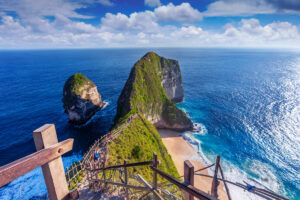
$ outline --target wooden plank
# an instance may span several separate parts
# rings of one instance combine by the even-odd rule
[[[148,190],[148,188],[146,187],[131,185],[117,182],[109,181],[105,180],[107,181],[100,179],[92,179],[89,181],[95,182],[99,182],[108,184],[120,186],[134,189],[141,190]]]
[[[224,183],[224,184],[228,198],[228,200],[231,200],[231,197],[229,189],[226,182],[224,181],[223,181]],[[221,174],[223,180],[225,179],[221,165],[219,165],[220,170]]]
[[[164,200],[160,195],[155,188],[151,188],[153,187],[139,175],[136,176],[142,181],[140,182],[143,182],[148,189],[152,189],[151,190],[155,196],[158,200]]]
[[[0,187],[1,187],[7,184],[17,178],[23,175],[40,166],[45,164],[50,161],[56,158],[61,156],[65,153],[71,150],[72,150],[73,144],[74,139],[68,139],[64,141],[51,146],[50,147],[36,152],[20,159],[8,164],[1,167],[0,168]]]
[[[209,168],[215,165],[216,164],[212,164],[208,166],[200,169],[196,170],[195,173]]]
[[[190,161],[189,160],[185,160],[187,161],[184,161],[184,183],[186,183],[188,185],[194,186],[194,167]],[[185,199],[188,200],[194,200],[194,197],[187,192],[185,192]]]
[[[125,179],[125,183],[127,186],[128,182],[128,176],[127,167],[124,167]],[[128,188],[125,188],[125,194],[126,200],[129,200],[129,193]],[[128,164],[127,163],[127,162],[124,158],[124,165]]]
[[[152,166],[155,168],[157,168],[158,164],[158,160],[157,155],[156,153],[153,153],[153,162]],[[157,187],[157,175],[156,171],[153,171],[153,188],[156,189]]]
[[[154,170],[160,175],[167,180],[171,182],[180,188],[187,192],[188,192],[195,197],[200,199],[201,200],[216,200],[218,199],[198,189],[193,186],[182,183],[180,181],[173,177],[151,166],[149,167],[153,170]]]
[[[217,197],[218,197],[218,191],[217,193],[218,183],[219,185],[217,174],[218,176],[218,171],[220,159],[220,155],[218,155],[216,161],[214,176],[212,183],[211,192],[212,196]]]
[[[235,183],[231,181],[226,180],[221,178],[218,178],[219,181],[222,181],[236,186],[241,188],[245,190],[247,190],[246,186],[242,185],[244,184],[238,183],[237,182]],[[289,199],[278,195],[274,193],[271,194],[278,196],[277,197],[277,199],[288,200],[289,200]],[[202,174],[194,174],[197,175],[210,178],[214,178],[213,176]],[[268,192],[264,190],[259,188],[255,188],[254,190],[253,188],[253,191],[257,191],[258,192],[263,191]],[[249,192],[251,192],[250,190]]]
[[[128,167],[139,166],[146,165],[150,165],[154,162],[152,161],[144,161],[146,162],[131,163],[119,165],[112,166],[101,168],[93,169],[87,168],[87,170],[92,171],[90,170],[94,171],[98,171],[107,170],[119,168]]]

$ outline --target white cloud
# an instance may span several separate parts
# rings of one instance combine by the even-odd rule
[[[275,13],[276,9],[270,4],[264,0],[241,0],[239,1],[235,0],[220,0],[209,4],[209,5],[204,13],[203,11],[203,16],[207,17],[220,16],[249,16],[257,14],[268,14]]]
[[[85,5],[72,1],[56,0],[50,0],[52,1],[44,0],[37,0],[39,1],[31,0],[10,0],[8,1],[0,1],[0,10],[7,11],[12,11],[16,13],[19,17],[21,22],[34,31],[38,32],[42,32],[49,33],[54,31],[54,25],[62,25],[66,24],[70,22],[69,18],[90,18],[92,17],[79,14],[74,10],[85,7]],[[46,16],[55,18],[55,22],[51,23],[49,20],[45,19]]]
[[[237,23],[225,25],[223,29],[217,32],[212,30],[208,30],[191,23],[202,19],[200,12],[187,3],[175,6],[172,3],[164,6],[160,6],[151,11],[135,12],[128,15],[121,13],[114,14],[110,13],[106,13],[102,19],[100,25],[92,25],[79,20],[73,21],[72,17],[81,18],[89,17],[78,14],[75,10],[84,6],[80,4],[63,0],[53,0],[53,5],[47,1],[43,0],[38,1],[28,0],[20,0],[29,4],[22,5],[16,0],[12,0],[5,4],[0,1],[0,17],[1,21],[0,26],[0,48],[50,48],[111,47],[125,47],[170,46],[197,47],[206,46],[247,47],[251,46],[258,47],[299,47],[300,43],[300,38],[298,30],[296,26],[288,22],[282,22],[278,21],[263,25],[256,19],[244,19]],[[17,13],[15,17],[6,15],[6,11],[13,11]],[[47,20],[46,16],[51,16],[55,20]],[[239,14],[246,14],[241,7]],[[230,10],[223,9],[223,15]],[[49,9],[41,9],[48,5]],[[179,23],[170,23],[175,21]]]
[[[160,0],[146,0],[144,1],[145,5],[152,7],[156,7],[161,5],[161,4]]]
[[[154,10],[155,16],[156,16],[158,20],[166,21],[185,22],[189,22],[202,20],[202,16],[200,12],[196,9],[195,9],[188,3],[182,3],[181,5],[175,6],[174,4],[170,3],[168,5],[159,7]]]
[[[132,13],[129,17],[121,13],[117,13],[116,15],[109,13],[106,14],[104,18],[101,19],[102,27],[103,30],[116,31],[124,31],[129,30],[133,31],[135,30],[140,31],[142,30],[146,32],[151,32],[156,31],[160,27],[159,26],[155,21],[155,17],[152,11],[146,11],[145,12],[141,12],[137,13],[137,12]]]
[[[112,6],[115,4],[109,0],[98,0],[99,3],[106,6]]]
[[[190,3],[183,3],[180,5],[176,6],[171,3],[166,6],[161,6],[157,8],[153,11],[135,12],[128,16],[121,13],[114,14],[110,13],[106,13],[106,14],[101,20],[103,29],[112,31],[131,30],[149,32],[154,32],[161,28],[158,24],[161,21],[187,22],[197,21],[202,19],[201,15],[199,11],[191,7]]]

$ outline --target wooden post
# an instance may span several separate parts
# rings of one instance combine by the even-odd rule
[[[127,167],[124,167],[125,181],[126,186],[128,183],[128,178]],[[125,194],[126,200],[130,200],[129,199],[128,187],[125,187]],[[124,158],[124,165],[128,164],[127,163],[127,162]]]
[[[49,196],[51,200],[60,200],[66,198],[69,192],[67,183],[64,171],[64,169],[61,156],[51,161],[46,164],[42,165],[42,169],[45,181]],[[36,130],[32,133],[33,135],[35,145],[37,150],[45,149],[46,148],[50,147],[50,146],[58,143],[58,141],[54,124],[45,124],[45,125]]]
[[[156,171],[153,171],[153,188],[156,189],[157,187],[157,175]],[[153,167],[156,168],[157,168],[158,164],[158,160],[157,155],[154,151],[153,156]]]
[[[227,181],[223,181],[225,186],[226,191],[228,198],[228,200],[231,200],[231,197],[229,189],[226,182]],[[223,172],[221,165],[219,165],[219,168],[221,173],[222,179],[225,180],[225,178]]]
[[[189,160],[185,160],[187,161],[184,161],[184,182],[189,185],[194,186],[194,167],[190,161]],[[190,193],[186,192],[183,194],[185,195],[185,199],[188,200],[194,200],[194,198]]]
[[[220,155],[218,155],[216,161],[214,176],[213,178],[211,192],[212,196],[217,197],[218,197],[218,192],[217,190],[219,182],[217,178],[219,165],[220,159]]]

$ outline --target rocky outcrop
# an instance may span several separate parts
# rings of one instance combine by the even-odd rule
[[[63,106],[66,114],[68,114],[69,122],[75,124],[83,124],[89,120],[92,116],[104,106],[104,104],[101,99],[101,95],[99,93],[95,84],[84,75],[80,73],[77,73],[68,78],[64,86],[63,91]]]
[[[176,103],[183,101],[184,93],[184,92],[182,84],[182,78],[180,68],[178,61],[169,59],[166,59],[160,56],[163,74],[162,79],[162,85],[169,99]]]
[[[135,64],[131,71],[128,79],[118,100],[117,113],[115,121],[117,121],[132,113],[140,113],[158,128],[168,128],[178,130],[191,130],[193,126],[191,121],[182,110],[179,109],[173,102],[183,101],[183,91],[181,74],[179,65],[177,61],[161,57],[153,52],[149,52],[137,62]]]

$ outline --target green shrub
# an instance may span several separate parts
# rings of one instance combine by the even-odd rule
[[[140,146],[136,146],[138,145],[134,146],[134,147],[131,152],[132,157],[137,158],[135,159],[140,159],[143,155],[143,151],[142,153]]]

